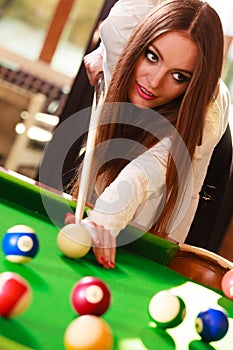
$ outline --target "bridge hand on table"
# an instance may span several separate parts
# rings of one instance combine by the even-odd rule
[[[98,263],[102,265],[106,268],[115,268],[116,244],[116,238],[111,235],[109,230],[105,229],[103,226],[100,226],[93,222],[86,219],[82,220],[82,225],[86,228],[89,233],[92,240],[93,251]],[[75,215],[68,213],[65,219],[65,225],[72,224],[70,223],[75,223]]]

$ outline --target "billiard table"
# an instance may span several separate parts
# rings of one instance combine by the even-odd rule
[[[14,318],[0,318],[0,350],[25,350],[29,349],[44,350],[57,350],[64,349],[64,334],[67,327],[74,318],[78,317],[70,303],[70,294],[74,285],[84,276],[95,276],[103,280],[109,286],[111,293],[111,305],[105,314],[101,316],[111,327],[114,339],[114,345],[113,350],[124,350],[209,349],[229,350],[233,349],[233,301],[224,296],[220,289],[212,286],[205,286],[200,281],[196,281],[179,272],[178,265],[181,260],[181,265],[187,264],[183,260],[178,244],[163,240],[149,233],[140,234],[139,238],[117,248],[117,264],[115,269],[108,270],[97,264],[92,251],[80,259],[70,259],[62,255],[57,246],[56,241],[59,230],[64,224],[64,218],[67,211],[75,210],[75,203],[64,195],[45,188],[34,182],[23,179],[4,171],[0,171],[0,236],[1,240],[8,228],[18,224],[28,225],[34,229],[38,237],[39,243],[39,251],[35,258],[24,264],[18,264],[8,261],[1,250],[0,272],[9,271],[16,272],[26,279],[32,287],[33,299],[28,309],[22,314]],[[183,299],[186,305],[187,312],[183,322],[175,328],[164,330],[158,328],[151,322],[148,312],[148,304],[153,295],[161,290],[171,290]],[[222,307],[227,311],[229,318],[229,330],[225,337],[219,341],[208,344],[202,342],[195,329],[195,319],[199,311],[209,307]],[[128,227],[127,230],[134,232],[133,228]]]

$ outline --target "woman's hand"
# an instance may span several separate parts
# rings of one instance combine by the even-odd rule
[[[97,84],[98,80],[98,75],[103,71],[102,64],[103,59],[99,52],[98,51],[98,47],[97,49],[84,56],[84,63],[89,81],[92,86],[94,86]]]
[[[93,251],[98,263],[109,269],[115,267],[116,245],[116,238],[111,235],[109,230],[105,229],[104,227],[97,224],[87,219],[82,220],[82,225],[86,228],[90,235],[92,241]],[[67,213],[65,220],[65,224],[67,225],[75,222],[75,217],[72,213]]]
[[[116,244],[116,238],[111,235],[110,231],[92,221],[86,220],[82,220],[82,223],[84,226],[88,231],[91,237],[93,246],[93,251],[97,260],[98,263],[103,265],[106,268],[114,268],[115,266]]]

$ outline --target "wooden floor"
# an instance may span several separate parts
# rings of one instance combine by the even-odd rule
[[[229,260],[233,262],[233,216],[232,219],[223,241],[221,247],[219,251],[219,255],[220,255]]]

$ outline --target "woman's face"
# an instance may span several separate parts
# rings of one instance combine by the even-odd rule
[[[141,107],[148,108],[152,108],[166,104],[184,93],[188,86],[194,70],[198,55],[198,49],[195,43],[181,32],[168,32],[153,41],[151,45],[146,50],[144,55],[140,57],[135,66],[130,84],[128,96],[132,103]]]

